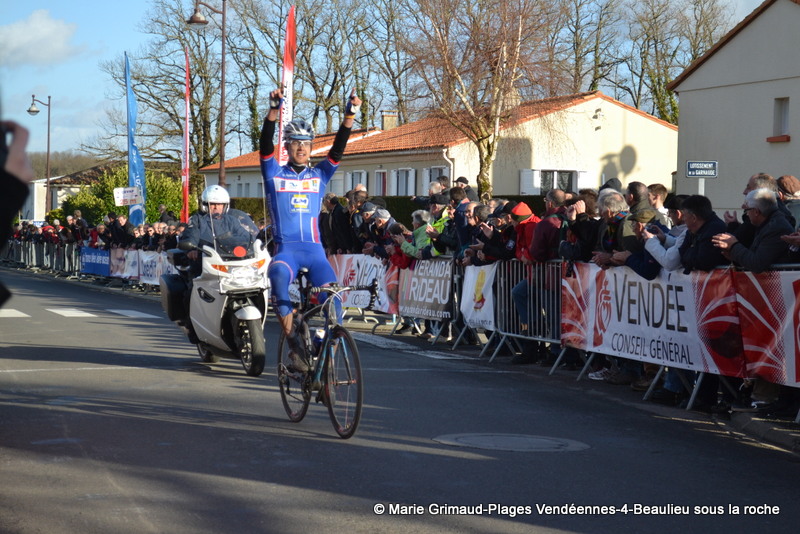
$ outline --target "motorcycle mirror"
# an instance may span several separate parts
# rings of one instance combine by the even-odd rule
[[[241,258],[247,255],[247,250],[242,246],[235,246],[233,250],[233,255],[238,258]]]

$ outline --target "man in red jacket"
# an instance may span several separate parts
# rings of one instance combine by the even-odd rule
[[[530,335],[555,340],[559,340],[560,302],[560,265],[546,265],[548,261],[558,258],[559,245],[566,237],[568,226],[565,207],[566,193],[559,189],[552,189],[545,195],[545,215],[535,228],[530,247],[530,253],[535,264],[532,268],[533,274],[532,279],[534,299],[533,313],[546,319],[535,328],[529,329]],[[560,342],[551,341],[549,353],[542,342],[536,343],[532,350],[527,350],[516,359],[516,363],[532,363],[538,358],[544,357],[543,365],[552,365],[557,357],[556,350]]]
[[[523,202],[517,203],[509,202],[502,208],[502,213],[509,215],[516,234],[516,242],[515,255],[526,267],[527,275],[518,282],[510,292],[519,316],[523,335],[528,333],[529,318],[532,304],[528,298],[529,290],[529,279],[532,273],[531,267],[535,261],[531,253],[531,247],[534,231],[541,219],[533,214],[529,206]],[[516,357],[511,363],[532,363]]]

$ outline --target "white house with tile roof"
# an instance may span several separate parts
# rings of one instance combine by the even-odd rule
[[[622,182],[639,181],[649,184],[659,182],[670,188],[677,152],[677,127],[611,98],[600,92],[589,92],[520,104],[504,124],[497,157],[490,171],[495,196],[527,194],[540,194],[555,186],[575,190],[586,187],[596,188],[610,178],[619,178]],[[476,148],[466,137],[443,118],[429,117],[408,124],[385,130],[355,131],[351,137],[339,170],[329,186],[331,191],[342,194],[358,183],[366,184],[371,195],[382,196],[426,195],[428,183],[442,174],[454,178],[466,176],[475,189],[479,163]],[[229,189],[232,196],[254,196],[260,185],[257,152],[227,161]],[[332,141],[332,134],[315,139],[313,157],[324,157]],[[216,176],[218,164],[200,169],[210,179]]]

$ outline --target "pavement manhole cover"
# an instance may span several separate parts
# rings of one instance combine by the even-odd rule
[[[479,434],[454,434],[439,436],[432,439],[435,441],[447,445],[462,447],[519,452],[571,452],[584,450],[590,448],[587,444],[573,440],[544,436],[513,434],[492,434],[483,433]]]

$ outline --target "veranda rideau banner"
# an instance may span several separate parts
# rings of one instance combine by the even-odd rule
[[[690,274],[663,271],[655,280],[647,281],[625,266],[604,270],[593,264],[576,264],[573,277],[563,277],[561,331],[562,342],[572,347],[671,367],[738,377],[747,376],[745,359],[736,296],[730,271],[694,272]]]
[[[399,312],[404,316],[439,320],[450,319],[452,315],[453,279],[453,264],[450,258],[423,260],[416,262],[414,269],[402,269],[400,275]]]

